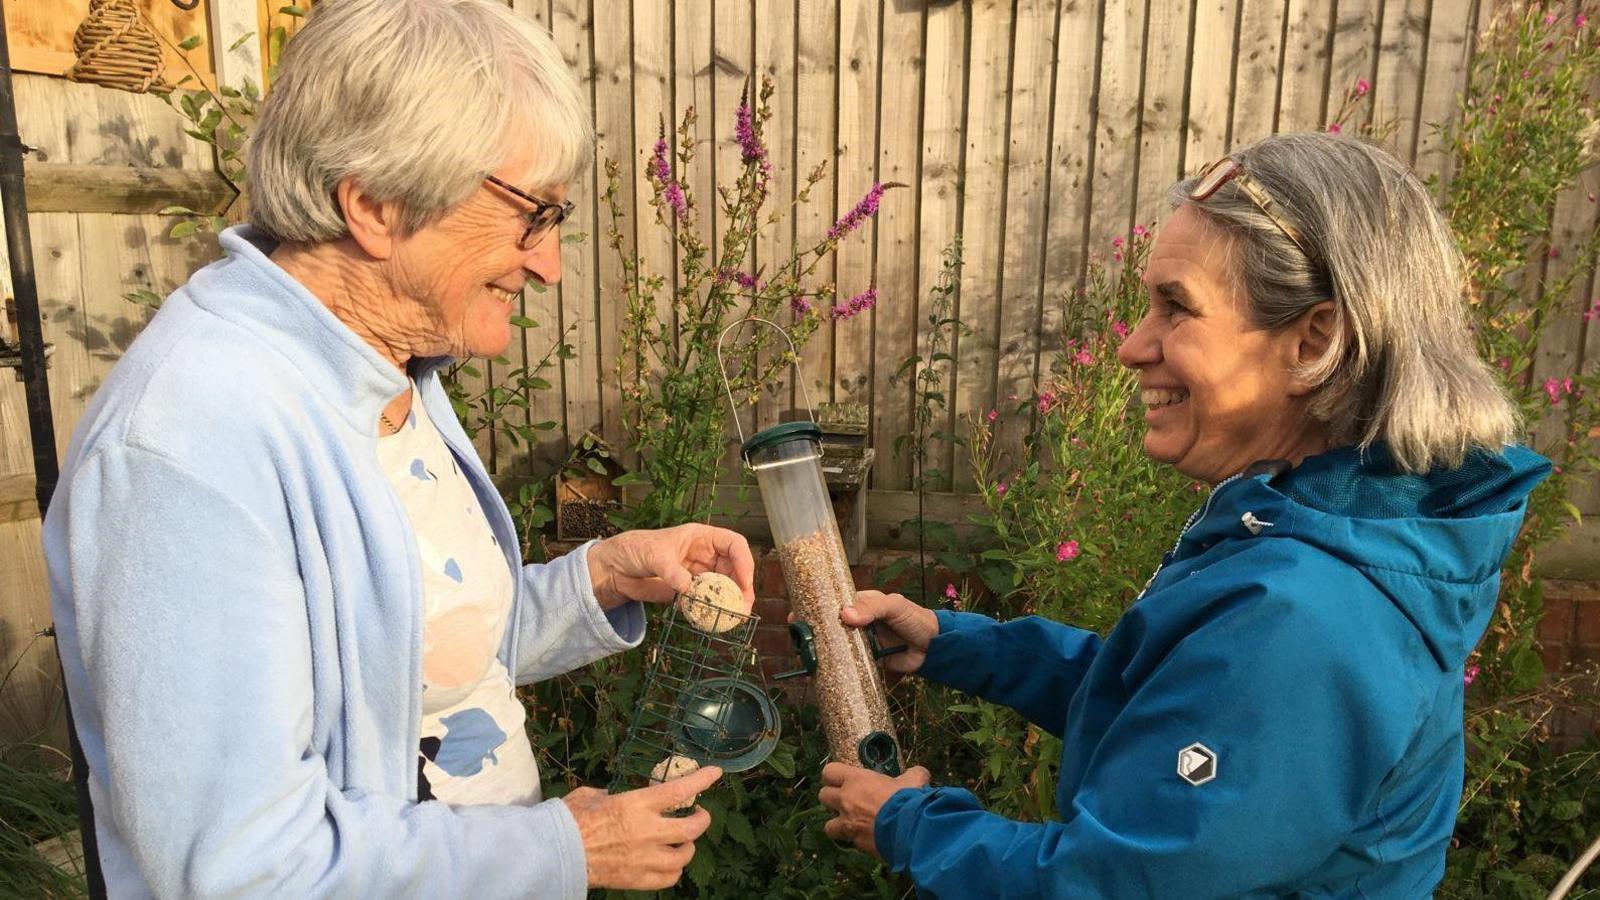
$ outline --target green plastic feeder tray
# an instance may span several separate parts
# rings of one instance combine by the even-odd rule
[[[780,732],[780,722],[775,705],[761,689],[741,679],[722,677],[701,681],[682,692],[670,726],[677,751],[704,764],[715,765],[728,772],[745,771],[763,762],[776,746]]]

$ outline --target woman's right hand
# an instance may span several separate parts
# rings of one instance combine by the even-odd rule
[[[886,657],[886,665],[892,671],[903,673],[915,673],[925,661],[927,647],[940,630],[935,612],[917,604],[900,594],[888,594],[878,591],[857,591],[853,604],[841,609],[841,620],[846,626],[865,627],[876,621],[887,628],[897,639],[908,647],[907,651]]]
[[[577,788],[562,798],[577,822],[585,852],[589,887],[631,890],[660,890],[675,886],[695,852],[694,842],[711,823],[710,813],[700,807],[687,817],[671,817],[669,811],[687,807],[722,775],[722,769],[710,765],[682,777],[651,786],[613,795],[594,788]]]

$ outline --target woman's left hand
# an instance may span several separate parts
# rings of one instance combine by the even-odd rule
[[[594,544],[588,551],[588,563],[593,591],[603,609],[611,609],[631,600],[669,604],[677,593],[687,591],[694,575],[711,570],[731,577],[742,593],[747,614],[754,603],[754,560],[745,537],[730,530],[692,522],[667,529],[627,531]]]
[[[871,770],[836,762],[826,764],[822,771],[823,786],[819,794],[820,802],[838,815],[824,824],[824,833],[832,839],[852,842],[856,848],[873,855],[878,855],[874,831],[878,812],[891,796],[901,789],[926,787],[930,780],[929,770],[919,766],[910,768],[895,779]]]

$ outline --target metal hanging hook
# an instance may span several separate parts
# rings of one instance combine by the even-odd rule
[[[726,326],[719,335],[716,346],[716,352],[719,370],[742,447],[746,440],[739,417],[737,405],[733,397],[723,355],[723,343],[729,332],[746,324],[764,324],[778,332],[789,345],[792,360],[791,365],[802,393],[808,415],[814,424],[816,421],[815,412],[799,366],[798,350],[785,329],[770,320],[758,317],[746,317]]]
[[[191,11],[197,8],[200,0],[176,0],[172,0],[173,4],[180,9],[187,11]]]

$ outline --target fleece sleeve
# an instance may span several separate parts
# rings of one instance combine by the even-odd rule
[[[1363,646],[1352,622],[1263,596],[1239,598],[1227,613],[1187,636],[1139,685],[1109,728],[1060,822],[1021,823],[987,812],[967,790],[944,788],[897,791],[880,811],[874,832],[879,850],[895,871],[908,872],[924,897],[1059,898],[1270,896],[1325,861],[1371,812],[1383,780],[1401,756],[1418,719],[1417,690],[1394,682],[1407,668],[1395,648],[1369,639],[1358,659],[1349,649]],[[1194,784],[1179,775],[1181,753],[1196,743],[1213,756],[1215,770],[1192,769]]]
[[[641,603],[630,601],[608,611],[602,610],[593,592],[588,565],[588,552],[595,542],[591,541],[550,563],[525,566],[522,573],[520,626],[516,651],[516,680],[519,685],[542,680],[573,670],[611,654],[640,645],[645,632],[645,614]]]
[[[1001,623],[979,614],[938,611],[939,633],[929,645],[927,657],[919,671],[920,676],[1015,710],[1030,721],[1059,738],[1063,731],[1068,705],[1101,645],[1097,634],[1034,616]]]
[[[56,497],[67,549],[51,561],[63,662],[90,765],[96,818],[113,822],[127,855],[152,894],[161,897],[584,897],[585,857],[575,821],[560,800],[529,806],[459,808],[335,786],[327,772],[343,763],[321,755],[313,732],[313,667],[356,662],[313,655],[302,577],[286,535],[170,460],[151,452],[121,448],[87,459]],[[112,894],[143,892],[123,882]],[[387,751],[414,758],[414,746]]]

